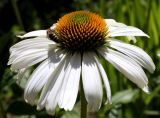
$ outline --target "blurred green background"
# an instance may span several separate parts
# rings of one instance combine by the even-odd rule
[[[127,42],[136,45],[142,48],[152,57],[154,62],[155,62],[156,68],[155,72],[152,74],[146,71],[146,73],[149,79],[150,94],[146,94],[135,85],[132,83],[119,72],[113,68],[111,64],[104,62],[104,66],[108,75],[110,82],[112,93],[113,104],[109,106],[105,105],[106,99],[105,95],[102,106],[99,112],[95,114],[100,118],[160,118],[160,57],[157,56],[160,51],[159,41],[160,37],[160,0],[0,0],[0,118],[79,118],[80,113],[79,110],[79,97],[73,111],[67,112],[61,109],[57,109],[55,116],[51,116],[47,115],[45,111],[36,111],[36,106],[31,106],[25,103],[23,97],[23,90],[25,83],[25,79],[22,80],[20,86],[16,84],[16,73],[11,72],[10,67],[6,65],[8,60],[9,54],[9,47],[20,40],[15,36],[18,34],[22,34],[33,30],[42,29],[47,29],[54,23],[63,15],[72,11],[79,10],[88,10],[99,14],[105,18],[112,18],[124,23],[128,25],[132,25],[137,27],[141,29],[150,36],[150,38],[142,37],[138,37],[136,43],[132,42]],[[30,72],[25,76],[28,77]],[[124,40],[124,37],[119,37]]]

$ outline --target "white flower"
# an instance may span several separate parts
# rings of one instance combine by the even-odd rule
[[[141,49],[136,46],[119,41],[112,37],[121,36],[133,37],[136,36],[143,36],[150,37],[136,27],[129,26],[119,23],[112,19],[103,19],[99,16],[93,13],[86,11],[77,11],[71,13],[64,16],[55,24],[51,28],[44,30],[33,31],[19,37],[24,40],[16,44],[10,48],[10,58],[8,63],[13,71],[19,71],[20,73],[19,77],[23,76],[23,72],[29,67],[38,63],[41,64],[38,66],[30,77],[26,86],[24,96],[26,102],[37,105],[37,109],[45,108],[48,113],[54,114],[55,109],[57,105],[61,108],[63,108],[66,110],[72,110],[76,100],[79,88],[80,79],[82,76],[82,81],[85,95],[88,105],[88,109],[91,111],[95,111],[99,109],[101,105],[103,94],[102,87],[102,83],[104,84],[106,91],[108,102],[111,103],[111,92],[109,82],[106,74],[98,57],[102,57],[109,62],[118,70],[122,73],[130,80],[143,90],[143,91],[148,92],[148,79],[143,69],[143,68],[147,69],[151,73],[155,70],[155,66],[151,58]]]

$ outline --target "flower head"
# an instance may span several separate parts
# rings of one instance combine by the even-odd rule
[[[92,51],[96,48],[101,47],[104,43],[105,45],[105,40],[107,36],[108,32],[105,21],[99,16],[93,13],[86,11],[76,11],[63,16],[57,23],[55,28],[51,29],[53,28],[48,29],[47,33],[49,38],[57,43],[59,43],[59,46],[63,49],[74,52],[76,51],[77,52],[90,51],[88,50]]]
[[[99,16],[94,13],[87,11],[77,11],[65,15],[56,23],[47,30],[43,30],[33,31],[19,37],[26,40],[24,40],[14,45],[10,49],[10,58],[8,64],[11,65],[12,70],[19,72],[19,77],[23,76],[23,72],[29,67],[38,63],[41,63],[35,70],[30,77],[26,86],[25,90],[24,97],[27,102],[31,104],[36,104],[38,109],[46,108],[49,113],[53,113],[57,105],[61,108],[63,108],[66,110],[71,110],[75,104],[79,88],[80,76],[82,77],[82,80],[84,92],[88,105],[88,109],[91,111],[95,111],[99,109],[101,105],[103,95],[102,86],[103,84],[105,86],[108,102],[111,103],[111,92],[110,87],[107,76],[99,59],[99,57],[102,57],[109,62],[118,70],[122,73],[130,80],[143,90],[143,91],[148,92],[148,79],[143,69],[143,68],[147,69],[151,73],[155,70],[155,66],[151,58],[141,49],[136,46],[120,41],[112,37],[121,36],[125,36],[129,37],[136,36],[148,36],[138,28],[119,23],[112,19],[103,19]]]

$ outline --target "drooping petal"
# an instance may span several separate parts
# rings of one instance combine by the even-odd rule
[[[102,87],[101,78],[99,73],[98,68],[95,61],[93,57],[94,57],[94,54],[92,53],[84,53],[82,63],[82,79],[85,96],[88,104],[88,109],[92,112],[99,110],[99,109],[101,105],[103,93],[102,91]]]
[[[13,63],[21,60],[19,59],[23,59],[22,58],[33,54],[35,55],[39,53],[40,55],[40,52],[44,54],[44,52],[46,56],[47,52],[48,48],[49,50],[49,45],[54,45],[54,42],[45,38],[32,38],[34,39],[30,39],[24,40],[14,45],[10,48],[10,52],[11,54],[9,60],[8,65],[13,64]]]
[[[124,27],[120,27],[114,30],[110,31],[110,34],[108,34],[112,37],[119,36],[143,36],[150,37],[141,30],[135,27],[131,26],[126,26]]]
[[[103,80],[106,91],[107,99],[108,103],[112,104],[110,103],[112,103],[111,96],[111,90],[110,85],[108,79],[108,78],[102,65],[98,59],[97,55],[96,57],[95,55],[95,59],[100,72]]]
[[[37,50],[39,51],[30,52],[30,54],[26,54],[25,56],[25,53],[19,57],[18,57],[14,60],[13,61],[11,67],[12,70],[16,70],[24,68],[26,68],[42,61],[47,58],[48,54],[48,51],[46,50]]]
[[[49,58],[45,60],[45,61],[41,63],[33,73],[30,78],[26,87],[24,96],[25,100],[31,104],[34,104],[35,103],[35,99],[37,95],[41,90],[42,88],[46,83],[50,77],[51,75],[57,67],[58,65],[61,61],[62,57],[58,56],[62,53],[60,51],[56,52],[55,52],[51,50],[49,54]]]
[[[47,37],[47,30],[35,30],[37,31],[32,31],[25,34],[21,36],[19,35],[16,37],[23,38],[36,37]]]
[[[36,48],[47,48],[48,44],[55,44],[55,42],[50,40],[47,38],[42,38],[38,37],[36,38],[26,39],[21,41],[18,43],[17,43],[10,48],[10,52],[12,53],[12,52],[21,50],[25,49]]]
[[[67,67],[67,69],[64,79],[60,94],[60,98],[58,103],[60,107],[65,109],[66,110],[72,110],[73,107],[76,101],[77,96],[78,92],[79,84],[80,77],[81,67],[81,55],[75,53],[71,58],[71,59]]]
[[[54,113],[54,109],[56,106],[58,102],[58,93],[60,92],[60,88],[62,84],[64,75],[65,75],[65,69],[67,62],[68,58],[65,56],[63,56],[61,60],[56,62],[55,65],[55,69],[52,73],[48,79],[48,80],[45,85],[41,93],[39,100],[38,99],[37,109],[41,109],[45,107],[46,107],[46,110],[50,113]],[[51,97],[53,98],[50,98]]]
[[[104,49],[97,51],[108,61],[118,70],[122,73],[129,79],[143,90],[146,92],[150,92],[147,90],[146,90],[148,82],[148,79],[142,68],[141,69],[140,65],[131,58],[121,53],[108,48],[102,48]]]
[[[58,71],[61,71],[56,73],[55,73],[54,77],[52,77],[54,82],[51,82],[53,83],[49,85],[52,87],[49,88],[48,86],[48,90],[46,95],[43,101],[44,101],[45,102],[45,107],[48,113],[50,114],[54,114],[56,106],[58,105],[59,96],[61,89],[63,81],[63,77],[64,79],[66,68],[65,70],[66,64],[65,62],[64,66],[63,64],[61,68],[60,67]],[[46,86],[48,84],[47,82]],[[44,104],[43,102],[42,103]]]
[[[117,29],[118,27],[122,27],[127,26],[125,24],[117,22],[113,19],[105,19],[105,23],[106,22],[108,29],[109,27],[109,31],[111,31]]]
[[[113,39],[111,39],[109,43],[110,47],[111,47],[125,54],[130,57],[142,66],[152,73],[153,73],[154,69],[155,71],[155,66],[152,60],[148,54],[140,48],[136,46],[129,44],[124,43],[119,41],[117,41]]]
[[[34,45],[27,47],[27,46],[24,48],[20,48],[22,47],[17,48],[17,50],[11,51],[11,55],[8,63],[9,65],[12,64],[11,67],[12,70],[14,71],[24,68],[26,68],[33,65],[38,63],[42,61],[48,57],[50,51],[51,49],[54,53],[57,48],[56,49],[56,44],[47,44],[43,45],[42,43],[44,42],[42,42],[38,45],[40,46],[34,46]]]
[[[105,19],[107,26],[107,27],[111,33],[112,31],[113,29],[113,31],[119,27],[122,27],[127,26],[125,24],[117,22],[113,19]],[[133,36],[127,36],[127,37],[129,41],[134,41],[132,42],[136,43],[136,38]]]
[[[31,55],[32,54],[36,54],[40,52],[47,52],[48,49],[30,49],[26,50],[24,49],[25,50],[17,51],[11,54],[9,60],[8,65],[12,64],[21,58],[25,56]]]
[[[109,35],[110,37],[121,36],[143,36],[150,37],[141,30],[135,27],[131,26],[126,26],[125,24],[116,22],[115,20],[111,19],[105,19],[107,26],[109,30]]]
[[[15,48],[18,48],[24,46],[28,46],[29,44],[33,45],[31,44],[35,44],[36,47],[36,44],[40,43],[45,44],[50,44],[54,43],[54,41],[47,39],[49,38],[41,37],[34,37],[36,38],[24,39],[14,45],[10,48],[11,50]]]
[[[45,61],[41,63],[33,73],[30,78],[25,89],[24,95],[25,101],[31,104],[34,104],[35,103],[35,99],[42,88],[47,81],[52,72],[54,68],[53,64],[51,62],[50,64],[48,60],[45,60]]]

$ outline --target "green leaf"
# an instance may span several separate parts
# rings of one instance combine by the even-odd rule
[[[133,101],[136,97],[137,95],[138,97],[138,90],[134,90],[128,89],[130,90],[125,90],[117,93],[114,95],[112,99],[113,105],[116,104],[121,103],[125,104]]]
[[[160,90],[160,86],[157,86],[149,95],[148,94],[146,98],[146,95],[144,101],[147,106],[156,95],[159,95]]]
[[[76,111],[67,111],[69,112],[65,112],[61,118],[80,118],[80,114]]]

